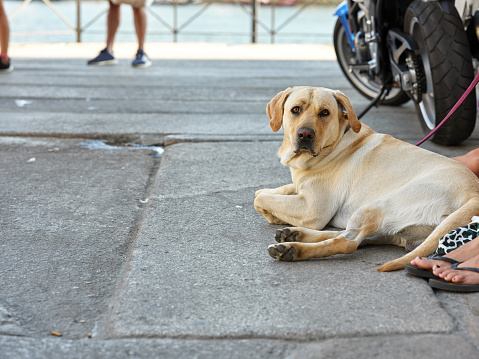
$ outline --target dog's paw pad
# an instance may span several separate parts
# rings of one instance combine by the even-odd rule
[[[296,248],[279,244],[280,245],[273,245],[269,246],[267,250],[271,257],[272,257],[279,260],[288,261],[294,261],[294,255],[297,251]]]
[[[293,242],[297,241],[297,237],[301,234],[297,231],[292,231],[288,228],[283,228],[285,229],[280,229],[276,231],[275,238],[275,240],[279,243],[289,242]]]
[[[267,249],[270,256],[274,258],[277,258],[279,255],[277,249],[273,246],[269,246]]]

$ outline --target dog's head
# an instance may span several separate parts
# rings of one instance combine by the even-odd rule
[[[304,87],[289,88],[277,94],[269,103],[266,110],[272,130],[276,133],[283,125],[284,135],[283,144],[278,152],[283,164],[304,169],[310,166],[312,159],[321,158],[334,149],[349,127],[356,133],[360,131],[362,125],[357,118],[348,98],[340,92],[324,88]]]

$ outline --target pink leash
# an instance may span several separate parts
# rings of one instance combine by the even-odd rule
[[[457,109],[464,101],[468,96],[470,93],[478,83],[479,81],[479,73],[478,73],[466,91],[447,115],[427,136],[415,145],[417,146],[421,145],[423,143],[433,135],[449,118]]]

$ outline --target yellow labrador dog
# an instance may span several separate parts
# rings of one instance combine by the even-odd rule
[[[387,271],[402,269],[416,256],[425,256],[434,252],[441,237],[455,228],[468,224],[472,216],[479,215],[479,180],[470,170],[456,161],[428,151],[386,135],[377,133],[367,126],[359,122],[348,98],[341,92],[323,88],[303,87],[294,87],[277,94],[266,107],[272,130],[276,133],[283,125],[284,139],[278,153],[282,164],[290,167],[293,183],[274,189],[257,190],[254,203],[255,209],[273,224],[288,224],[294,226],[280,230],[276,234],[277,244],[269,246],[268,251],[271,256],[280,260],[293,261],[324,257],[339,254],[353,253],[361,243],[394,244],[414,250],[402,257],[382,265],[378,270]],[[333,231],[322,231],[327,225],[345,230]]]

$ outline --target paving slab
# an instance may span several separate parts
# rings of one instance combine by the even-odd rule
[[[321,343],[316,343],[300,345],[287,355],[287,359],[311,359],[315,358],[328,359],[335,359],[339,358],[350,359],[396,358],[401,359],[442,358],[476,358],[477,352],[473,345],[472,345],[462,338],[455,335],[426,335],[406,336],[394,336],[378,338],[361,338],[341,340],[327,340]]]
[[[469,293],[468,295],[464,295],[464,293],[451,293],[449,292],[437,291],[436,294],[438,298],[441,302],[444,308],[449,314],[455,318],[456,322],[456,333],[466,339],[470,343],[476,346],[476,349],[479,345],[479,293]]]
[[[95,359],[114,358],[118,359],[131,358],[158,358],[197,359],[224,358],[239,359],[262,358],[282,358],[289,351],[293,351],[297,344],[292,342],[279,342],[275,340],[225,340],[221,339],[213,340],[185,339],[134,339],[112,340],[94,340],[90,339],[72,340],[59,338],[55,339],[36,339],[17,337],[0,337],[0,358],[4,359],[17,358],[26,358],[73,359],[82,358]]]
[[[45,337],[51,331],[60,332],[67,338],[84,338],[89,332],[94,335],[103,322],[116,289],[130,246],[131,240],[141,220],[145,199],[148,195],[151,173],[158,165],[158,159],[152,156],[150,151],[102,151],[102,156],[82,147],[79,140],[0,138],[0,176],[2,205],[0,211],[1,238],[0,243],[0,334]]]
[[[391,336],[379,338],[330,339],[319,342],[301,342],[258,339],[254,340],[240,339],[236,340],[220,339],[214,340],[186,339],[143,339],[97,340],[86,339],[80,340],[50,339],[36,339],[17,337],[0,337],[0,346],[2,350],[0,358],[39,358],[62,359],[66,357],[74,359],[79,358],[91,358],[95,359],[110,358],[172,358],[185,359],[196,358],[201,359],[220,358],[243,359],[253,358],[322,359],[369,359],[373,358],[418,359],[426,357],[432,357],[440,359],[455,358],[475,358],[477,353],[471,344],[461,338],[454,335],[431,335],[425,334],[412,336]]]
[[[404,254],[404,250],[395,247],[369,248],[352,255],[297,263],[286,263],[271,259],[265,249],[272,242],[277,226],[272,226],[250,206],[256,189],[289,182],[287,172],[274,158],[279,143],[245,143],[181,144],[167,147],[159,173],[158,185],[150,198],[145,220],[132,253],[130,265],[111,315],[109,332],[115,339],[136,336],[209,338],[213,337],[240,338],[251,337],[308,340],[340,337],[451,331],[454,327],[453,319],[445,312],[426,281],[407,278],[402,272],[380,273],[373,269],[381,263]]]

